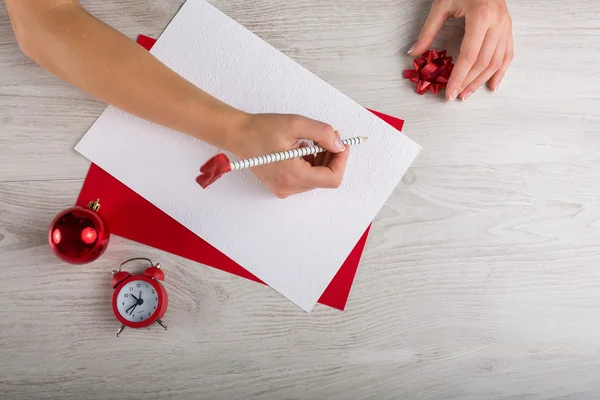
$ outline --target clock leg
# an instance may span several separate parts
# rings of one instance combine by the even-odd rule
[[[119,336],[122,332],[124,330],[125,326],[126,325],[122,324],[116,334],[117,337],[119,337]]]
[[[166,330],[167,330],[167,326],[163,323],[161,319],[157,319],[157,321],[156,322]]]

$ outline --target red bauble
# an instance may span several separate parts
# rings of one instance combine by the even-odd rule
[[[83,264],[91,262],[99,258],[104,252],[109,244],[110,234],[107,224],[98,213],[100,206],[99,201],[94,201],[89,204],[87,209],[82,207],[73,207],[66,210],[57,215],[50,225],[48,236],[49,244],[53,252],[61,259],[66,262],[73,264]]]

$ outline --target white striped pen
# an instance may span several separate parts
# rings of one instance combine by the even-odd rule
[[[219,153],[207,161],[200,169],[201,175],[196,178],[196,182],[205,189],[217,180],[224,174],[229,172],[253,167],[290,159],[302,157],[327,151],[322,146],[316,146],[304,147],[246,159],[232,162],[224,153]],[[346,146],[353,146],[362,143],[368,139],[365,137],[355,137],[342,140],[342,143]]]
[[[231,162],[230,165],[231,171],[249,168],[275,162],[297,158],[320,153],[327,150],[320,146],[311,146],[309,147],[304,147],[270,154]],[[367,137],[355,137],[353,138],[343,139],[342,143],[347,146],[353,146],[362,143],[367,140]]]

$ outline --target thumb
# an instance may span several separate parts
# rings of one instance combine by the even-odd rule
[[[450,16],[449,10],[447,7],[447,2],[435,1],[432,6],[429,14],[425,22],[417,41],[408,52],[409,55],[418,56],[426,52],[432,44],[436,36]]]
[[[340,134],[336,131],[328,124],[312,120],[308,120],[309,124],[298,132],[298,133],[304,137],[297,137],[297,139],[308,139],[317,143],[331,153],[339,153],[344,151],[345,147],[341,141]]]

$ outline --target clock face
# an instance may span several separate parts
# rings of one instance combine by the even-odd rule
[[[133,280],[121,287],[115,300],[119,314],[127,321],[140,323],[147,320],[160,309],[159,296],[154,285],[143,280]]]

